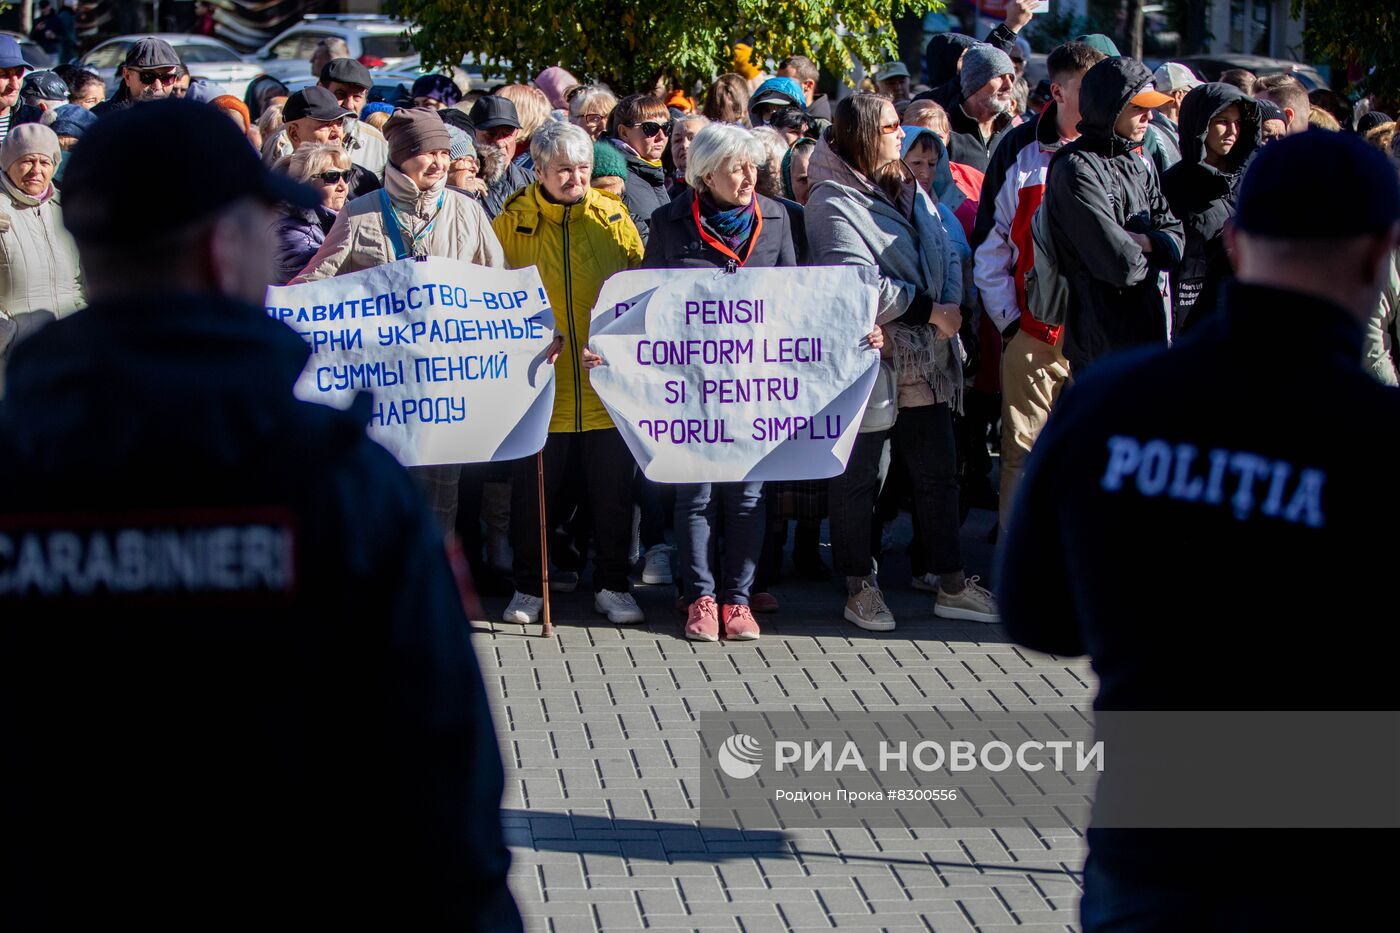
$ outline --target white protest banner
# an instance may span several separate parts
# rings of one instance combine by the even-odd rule
[[[879,291],[866,273],[853,266],[720,270],[638,270],[620,273],[605,282],[596,305],[589,344],[607,363],[590,371],[590,380],[648,478],[662,483],[816,479],[837,475],[844,469],[876,376],[879,353],[863,341],[873,329]]]
[[[409,259],[311,283],[269,288],[265,302],[267,314],[292,326],[313,352],[294,390],[299,398],[347,409],[358,391],[369,390],[373,396],[368,433],[407,467],[513,459],[535,454],[544,444],[554,400],[553,366],[544,363],[546,351],[553,338],[553,315],[536,268],[500,270],[432,256],[424,261]]]

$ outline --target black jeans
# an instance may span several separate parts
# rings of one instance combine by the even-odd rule
[[[591,506],[596,554],[593,576],[594,591],[628,592],[628,553],[632,523],[632,485],[636,464],[620,433],[615,428],[575,433],[550,433],[543,450],[545,502],[552,502],[563,481],[565,468],[572,450],[579,454],[587,496]],[[538,489],[536,458],[528,456],[513,463],[511,533],[515,584],[517,591],[537,597],[542,595],[539,530]]]
[[[947,403],[902,409],[891,432],[894,452],[908,470],[923,546],[933,573],[949,573],[963,569],[960,550],[956,450],[950,409]],[[879,488],[879,465],[886,431],[858,435],[845,471],[830,481],[831,532],[834,569],[839,576],[860,577],[873,573],[873,512]]]

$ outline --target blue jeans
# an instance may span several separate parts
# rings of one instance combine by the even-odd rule
[[[676,487],[675,530],[684,582],[684,595],[689,603],[707,595],[729,605],[747,605],[764,539],[765,517],[761,482],[729,482],[725,483],[681,484]],[[722,574],[722,590],[717,591],[711,552],[713,548]]]

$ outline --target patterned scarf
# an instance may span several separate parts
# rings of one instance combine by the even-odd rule
[[[756,194],[747,205],[722,210],[707,193],[698,195],[702,218],[716,236],[735,254],[739,254],[741,248],[750,237],[755,223],[757,200]]]

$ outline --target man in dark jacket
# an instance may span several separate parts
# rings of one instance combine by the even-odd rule
[[[43,112],[36,107],[19,105],[20,96],[24,75],[33,68],[22,57],[18,43],[10,36],[0,35],[0,143],[7,136],[11,128],[22,123],[38,122]]]
[[[1377,545],[1373,531],[1400,523],[1400,504],[1376,483],[1374,459],[1355,449],[1358,436],[1384,447],[1400,441],[1400,392],[1375,382],[1360,363],[1363,327],[1379,296],[1381,276],[1400,229],[1400,188],[1387,160],[1355,136],[1317,131],[1273,143],[1258,154],[1242,182],[1231,245],[1239,278],[1223,288],[1222,308],[1170,350],[1142,349],[1102,363],[1068,389],[1033,451],[1005,542],[1000,582],[1002,619],[1013,640],[1035,651],[1090,656],[1099,682],[1096,711],[1394,710],[1394,663],[1400,640],[1394,625],[1371,626],[1362,643],[1323,631],[1339,614],[1332,567],[1345,576],[1347,618],[1385,619],[1394,617],[1393,550]],[[1213,817],[1189,811],[1175,827],[1160,821],[1135,829],[1091,826],[1081,911],[1084,931],[1371,930],[1387,925],[1396,858],[1393,807],[1366,830],[1306,829],[1315,806],[1336,802],[1329,788],[1289,798],[1258,830],[1238,813],[1287,774],[1237,761],[1228,773],[1219,763],[1197,755],[1207,800],[1217,785],[1239,795],[1213,801]],[[1114,768],[1110,744],[1097,797],[1123,799],[1151,773]],[[1300,762],[1333,754],[1323,735],[1298,733],[1285,745]],[[1298,210],[1298,178],[1330,178],[1329,196]],[[1309,863],[1307,879],[1298,878],[1295,852],[1335,853]],[[1283,580],[1286,568],[1322,568],[1318,580]],[[1279,378],[1279,362],[1303,359],[1294,378]],[[1172,753],[1189,757],[1195,749],[1184,740]],[[1393,749],[1392,733],[1367,737]]]
[[[149,37],[138,40],[130,47],[118,72],[120,83],[118,89],[111,98],[95,106],[91,112],[100,117],[129,108],[135,103],[162,99],[171,96],[182,63],[172,46],[160,38]]]
[[[16,348],[0,419],[0,925],[3,929],[58,930],[130,926],[154,930],[288,928],[520,930],[521,922],[505,883],[508,861],[498,810],[504,780],[486,696],[441,536],[407,473],[366,436],[367,395],[345,412],[296,400],[291,391],[309,355],[305,343],[260,306],[271,268],[270,207],[278,202],[313,207],[316,193],[264,169],[235,126],[213,107],[174,99],[131,108],[93,126],[67,166],[63,220],[77,241],[93,305],[43,329]],[[162,168],[162,198],[129,181],[148,171],[152,152],[180,153]]]
[[[1108,352],[1141,344],[1168,341],[1170,314],[1165,271],[1176,265],[1183,251],[1183,230],[1160,192],[1154,168],[1140,151],[1152,109],[1170,99],[1152,88],[1151,73],[1137,60],[1119,57],[1102,60],[1086,73],[1080,85],[1080,137],[1062,148],[1051,160],[1044,203],[1049,231],[1071,293],[1066,322],[1064,354],[1075,373]]]
[[[537,173],[513,161],[521,127],[515,105],[508,99],[494,94],[477,99],[471,110],[469,117],[475,132],[474,142],[480,159],[480,177],[487,183],[487,191],[482,201],[488,217],[494,219],[515,192],[533,183]]]
[[[1162,177],[1162,190],[1173,213],[1184,224],[1185,244],[1182,259],[1172,274],[1174,331],[1185,331],[1214,310],[1218,286],[1232,272],[1224,241],[1224,226],[1234,212],[1237,188],[1248,162],[1260,143],[1261,123],[1258,104],[1234,86],[1217,82],[1196,86],[1184,97],[1179,118],[1183,159]]]

